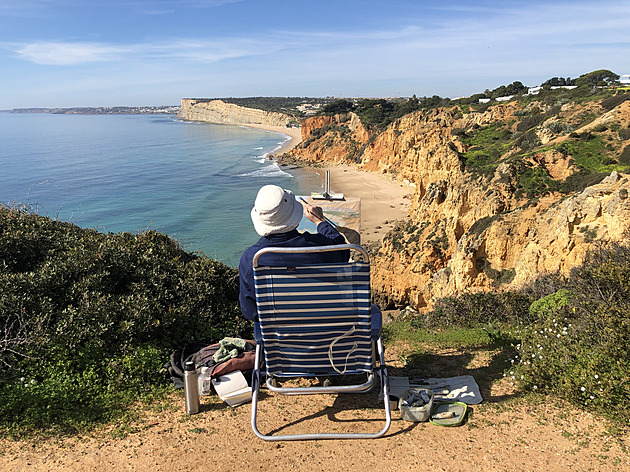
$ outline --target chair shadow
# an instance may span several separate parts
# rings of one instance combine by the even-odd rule
[[[385,412],[383,400],[378,401],[378,391],[374,391],[367,393],[342,393],[336,394],[336,398],[331,406],[326,406],[320,411],[296,419],[286,423],[265,434],[272,435],[276,435],[287,429],[303,423],[325,417],[331,423],[337,425],[349,425],[359,423],[365,423],[366,425],[374,423],[384,423],[385,419]],[[380,410],[384,415],[380,418],[342,418],[339,414],[350,412],[364,411],[366,410]],[[418,425],[416,423],[409,422],[407,427],[393,432],[389,431],[382,437],[393,437],[410,431]],[[282,394],[270,393],[260,391],[260,400]],[[398,410],[391,412],[392,418],[392,423],[404,420],[400,419]],[[298,398],[306,399],[310,395],[299,395]]]

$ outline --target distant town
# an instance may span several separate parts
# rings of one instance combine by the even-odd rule
[[[118,106],[116,107],[83,107],[61,108],[21,108],[10,110],[11,113],[20,114],[37,113],[60,114],[102,115],[133,114],[178,114],[180,106],[148,106],[140,107]]]

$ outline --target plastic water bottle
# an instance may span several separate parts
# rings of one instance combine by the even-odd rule
[[[200,396],[204,396],[210,394],[211,392],[212,379],[210,373],[209,368],[204,366],[205,367],[201,367],[199,376],[198,377],[198,388]]]
[[[186,362],[184,368],[184,383],[185,409],[187,414],[195,414],[199,412],[200,406],[199,398],[197,374],[194,362]]]

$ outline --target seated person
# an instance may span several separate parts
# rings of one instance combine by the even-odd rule
[[[345,244],[345,238],[325,220],[321,207],[299,203],[292,192],[275,185],[266,185],[259,190],[251,215],[255,230],[262,237],[259,241],[247,249],[242,256],[239,264],[240,292],[239,297],[242,312],[245,318],[256,321],[257,314],[254,287],[253,257],[260,249],[268,247],[306,247]],[[260,264],[278,266],[342,262],[348,261],[349,250],[320,253],[300,254],[266,254],[259,259]],[[297,230],[303,214],[317,225],[317,234],[301,233]]]
[[[240,291],[239,297],[242,314],[248,320],[257,321],[257,312],[254,287],[253,264],[253,257],[260,249],[268,247],[306,247],[345,244],[345,238],[325,220],[321,207],[306,204],[302,206],[296,199],[293,193],[275,185],[266,185],[259,190],[251,215],[256,232],[261,236],[258,242],[247,249],[242,255],[239,265]],[[349,258],[349,250],[343,250],[318,253],[286,254],[273,253],[262,255],[259,261],[262,265],[278,266],[296,266],[306,264],[347,262]],[[382,320],[380,311],[377,306],[372,305],[372,335],[374,339],[380,334]],[[303,214],[317,225],[317,234],[299,233],[297,230]],[[256,340],[260,338],[259,326],[256,322],[255,327]]]

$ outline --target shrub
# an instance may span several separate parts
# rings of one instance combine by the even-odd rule
[[[527,321],[530,317],[528,309],[532,301],[529,295],[525,293],[512,291],[498,293],[488,292],[469,293],[456,297],[448,297],[438,300],[433,310],[424,315],[419,315],[415,325],[430,328],[462,327],[471,328],[500,323],[515,324]]]
[[[602,99],[601,106],[607,111],[611,110],[630,98],[630,93],[619,93],[611,97],[603,100]]]
[[[600,247],[589,254],[587,263],[573,271],[568,283],[572,290],[562,289],[533,303],[529,312],[538,319],[525,331],[519,350],[519,362],[516,377],[524,389],[538,389],[561,397],[579,406],[588,408],[617,421],[627,422],[630,418],[627,404],[630,399],[630,386],[627,381],[630,374],[630,248],[613,245],[608,247]]]
[[[171,349],[193,341],[217,340],[227,335],[250,336],[250,327],[240,315],[238,307],[238,271],[217,261],[183,251],[175,241],[162,234],[152,231],[139,234],[104,234],[15,209],[0,208],[0,405],[0,429],[11,424],[50,427],[55,425],[74,426],[109,417],[121,408],[129,394],[148,393],[166,382],[166,377],[157,373]]]

